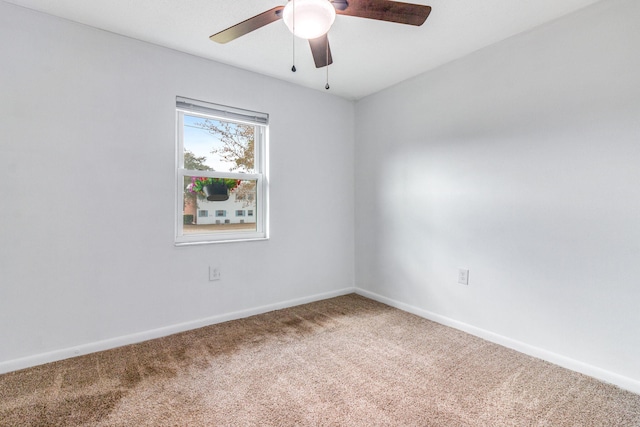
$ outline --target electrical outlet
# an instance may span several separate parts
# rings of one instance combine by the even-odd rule
[[[219,268],[212,266],[210,266],[209,269],[209,281],[216,281],[221,280],[221,273]]]
[[[458,272],[458,283],[464,285],[468,285],[469,277],[469,270],[467,269],[459,269]]]

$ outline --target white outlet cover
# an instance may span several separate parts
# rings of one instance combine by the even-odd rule
[[[209,268],[209,281],[216,281],[221,279],[221,273],[219,269],[215,267],[211,266]]]
[[[467,269],[459,269],[458,272],[458,283],[464,285],[468,285],[469,275],[469,270]]]

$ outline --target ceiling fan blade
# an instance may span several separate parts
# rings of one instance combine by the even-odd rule
[[[352,16],[412,25],[419,26],[423,24],[431,12],[431,7],[423,5],[399,2],[388,0],[347,0],[348,6],[344,9],[336,7],[336,13],[340,15]],[[339,0],[338,2],[341,6],[345,0]]]
[[[314,60],[316,68],[321,68],[329,65],[333,62],[329,45],[328,38],[327,34],[315,39],[309,39],[309,42]]]
[[[220,43],[226,43],[242,36],[278,20],[282,18],[282,11],[285,6],[278,6],[271,9],[228,28],[209,37],[211,40]]]

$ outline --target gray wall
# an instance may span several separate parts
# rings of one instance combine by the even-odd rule
[[[624,385],[640,392],[640,314],[640,54],[640,2],[633,0],[603,1],[557,21],[512,38],[358,102],[356,106],[356,285],[368,294],[519,349]],[[470,269],[470,286],[457,285],[459,267]]]
[[[3,198],[0,225],[0,372],[73,354],[147,338],[217,320],[353,290],[353,161],[354,105],[349,101],[166,49],[72,23],[0,2],[0,145],[0,193]],[[270,113],[271,239],[267,241],[183,247],[174,247],[175,95]],[[220,267],[222,281],[208,282],[208,265]]]

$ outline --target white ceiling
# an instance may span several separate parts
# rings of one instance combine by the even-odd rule
[[[358,99],[521,32],[526,31],[600,0],[405,0],[409,2],[433,6],[431,14],[423,26],[417,27],[338,15],[329,35],[334,64],[329,67],[330,93],[350,99]],[[290,71],[292,63],[292,37],[282,21],[278,21],[224,45],[211,42],[208,36],[275,6],[286,4],[285,0],[8,0],[4,1],[130,37],[170,48],[324,91],[327,68],[315,69],[307,41],[296,39],[296,74]]]

